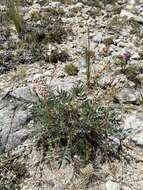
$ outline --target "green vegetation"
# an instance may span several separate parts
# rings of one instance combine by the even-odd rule
[[[133,65],[128,65],[128,68],[127,66],[124,72],[128,80],[129,80],[135,83],[136,87],[138,86],[139,88],[141,85],[141,81],[137,76],[140,72],[138,67]]]
[[[107,46],[112,45],[110,44],[114,44],[113,38],[111,37],[104,39],[103,43]]]
[[[79,155],[84,161],[94,160],[98,151],[103,155],[102,160],[103,162],[111,156],[115,156],[111,143],[109,136],[113,134],[117,130],[118,122],[116,118],[116,114],[112,108],[104,106],[95,100],[89,100],[85,93],[84,86],[81,84],[74,86],[70,92],[59,90],[55,93],[49,90],[48,96],[45,100],[34,106],[33,111],[35,124],[35,128],[37,135],[42,134],[38,142],[38,147],[43,146],[45,151],[51,148],[49,147],[60,147],[63,156],[61,160],[61,165],[65,160],[70,162],[70,161],[75,155]]]
[[[67,74],[71,76],[73,76],[77,75],[79,71],[78,67],[71,63],[72,64],[69,64],[65,65],[64,69]]]
[[[67,33],[63,26],[58,24],[56,24],[52,31],[48,33],[47,34],[46,38],[47,42],[51,42],[55,43],[56,42],[60,44],[63,40],[64,39],[66,38],[67,34]]]
[[[7,4],[8,11],[8,15],[9,19],[13,21],[14,24],[17,31],[17,33],[21,33],[23,30],[22,19],[19,12],[17,4],[17,1],[13,0],[9,0]]]
[[[131,27],[130,34],[140,34],[141,28],[139,23],[133,19],[130,19],[128,22],[128,23]]]
[[[118,59],[117,58],[115,65],[116,63],[116,65],[121,67],[121,72],[124,73],[125,73],[126,68],[128,64],[128,62],[126,60],[122,59],[122,57]]]

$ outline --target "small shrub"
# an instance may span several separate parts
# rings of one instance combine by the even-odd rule
[[[16,81],[20,81],[24,79],[27,75],[27,71],[26,67],[22,66],[20,66],[16,69],[17,70],[13,72],[12,75],[12,80]]]
[[[53,30],[48,32],[46,37],[46,41],[48,42],[52,42],[55,43],[56,42],[60,44],[63,40],[64,39],[66,38],[67,34],[66,30],[64,29],[65,28],[57,24]]]
[[[116,62],[117,65],[121,67],[121,70],[124,74],[125,70],[126,66],[127,66],[127,62],[121,59],[119,59],[118,62]]]
[[[134,19],[130,19],[128,22],[128,25],[132,26],[131,27],[130,34],[140,34],[141,28],[140,29],[140,24],[136,21]]]
[[[112,17],[109,21],[107,25],[107,29],[114,29],[112,28],[117,27],[121,25],[122,24],[122,20],[121,22],[120,17],[116,16]]]
[[[121,72],[125,73],[126,68],[128,64],[128,60],[129,61],[131,56],[129,52],[125,52],[118,57],[119,58],[117,62],[116,63],[117,65],[121,67]]]
[[[60,147],[63,151],[63,158],[61,162],[65,159],[69,161],[75,155],[79,155],[84,161],[94,160],[96,156],[96,153],[100,150],[103,156],[103,160],[111,156],[115,156],[109,137],[111,135],[116,131],[116,127],[118,124],[115,113],[113,109],[102,105],[98,102],[94,101],[88,99],[84,92],[84,89],[82,85],[78,86],[77,84],[70,92],[67,92],[62,90],[55,93],[49,90],[48,98],[42,101],[33,108],[34,119],[37,133],[41,135],[43,139],[43,135],[46,136],[46,147]]]
[[[139,80],[137,76],[139,73],[139,68],[135,66],[130,65],[127,67],[126,68],[124,72],[126,75],[127,79],[135,83],[136,87],[138,86],[139,88],[141,85],[141,83],[140,78]]]
[[[71,76],[74,76],[78,74],[79,70],[77,66],[73,64],[69,64],[65,65],[64,69],[67,74]]]
[[[111,37],[104,39],[103,43],[107,46],[112,45],[110,44],[114,44],[113,38]]]
[[[142,49],[139,53],[139,55],[141,58],[142,60],[143,58],[143,51]]]

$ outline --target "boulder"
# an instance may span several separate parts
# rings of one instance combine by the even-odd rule
[[[127,115],[125,119],[124,126],[124,130],[128,135],[127,134],[128,138],[129,139],[137,145],[139,146],[143,146],[143,115],[139,113],[132,113],[134,114]]]
[[[18,146],[24,142],[27,138],[29,134],[30,130],[29,129],[25,127],[32,118],[32,116],[31,112],[29,108],[29,103],[34,103],[38,101],[38,97],[30,92],[30,89],[27,87],[20,87],[22,88],[18,88],[13,91],[4,93],[0,95],[0,154],[4,152],[6,152]]]

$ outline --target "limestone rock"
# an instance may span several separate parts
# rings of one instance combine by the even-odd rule
[[[125,119],[124,126],[124,130],[129,131],[134,133],[138,131],[139,130],[143,129],[143,115],[138,113],[134,113],[127,115]]]
[[[142,17],[134,15],[134,14],[126,10],[122,10],[120,14],[121,17],[127,17],[127,19],[133,19],[138,22],[141,23],[143,23],[143,21]]]
[[[21,87],[14,89],[11,93],[10,91],[10,96],[14,97],[15,98],[26,102],[35,103],[38,101],[38,96],[37,98],[36,93],[35,95],[29,87]]]
[[[143,129],[142,131],[136,134],[132,137],[132,140],[136,145],[143,146]]]
[[[114,182],[110,180],[106,183],[105,187],[106,185],[106,190],[121,190],[121,188],[120,184]]]
[[[126,103],[124,104],[128,103],[135,104],[139,104],[140,96],[140,92],[137,91],[133,88],[123,88],[117,96],[117,100],[118,99],[120,103]]]
[[[128,133],[128,138],[137,145],[142,146],[143,146],[143,118],[142,114],[137,113],[133,113],[133,114],[127,116],[125,120],[124,127],[124,131]]]
[[[74,85],[78,83],[78,80],[71,79],[65,80],[67,79],[53,79],[49,84],[49,80],[47,81],[47,85],[51,88],[49,89],[56,90],[61,90],[70,91]]]

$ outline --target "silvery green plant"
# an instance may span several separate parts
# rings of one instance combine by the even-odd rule
[[[41,146],[44,150],[51,147],[61,147],[62,157],[61,163],[63,162],[63,158],[69,160],[75,156],[73,155],[79,155],[83,160],[88,161],[96,158],[96,151],[101,151],[104,158],[108,158],[108,156],[114,156],[114,151],[112,148],[110,140],[111,139],[107,138],[116,132],[118,123],[115,111],[111,108],[103,106],[100,102],[94,101],[89,100],[82,84],[78,84],[72,88],[69,92],[63,90],[59,90],[55,92],[49,90],[49,93],[46,99],[42,101],[33,107],[33,113],[35,125],[35,128],[37,132],[37,136],[40,137],[38,141],[38,148]],[[40,140],[40,138],[46,140]]]

